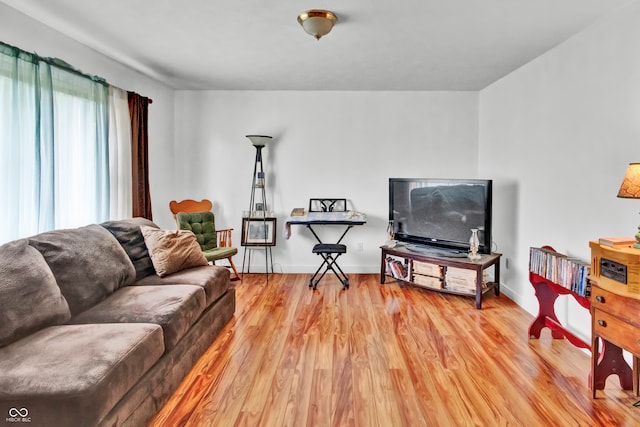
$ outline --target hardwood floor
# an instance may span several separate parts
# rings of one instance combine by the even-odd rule
[[[540,340],[528,340],[527,329],[533,317],[503,295],[486,294],[482,310],[476,310],[473,298],[454,296],[402,285],[392,280],[380,286],[377,275],[350,275],[351,288],[345,292],[335,277],[325,277],[315,292],[307,287],[309,275],[270,275],[268,285],[263,274],[245,274],[243,282],[236,282],[237,307],[235,316],[197,364],[168,403],[151,423],[149,427],[202,426],[588,426],[640,426],[640,408],[632,406],[638,399],[629,391],[621,391],[616,376],[609,377],[605,391],[598,391],[598,398],[592,401],[588,387],[589,356],[564,340],[552,340],[548,330],[544,330]]]

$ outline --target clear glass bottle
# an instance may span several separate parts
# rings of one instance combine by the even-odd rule
[[[471,236],[469,240],[470,248],[470,252],[468,257],[471,259],[478,259],[481,257],[478,253],[479,246],[478,229],[471,229]]]

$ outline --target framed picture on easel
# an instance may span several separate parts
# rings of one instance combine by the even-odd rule
[[[276,218],[266,218],[262,219],[252,218],[243,218],[242,225],[242,229],[241,246],[275,246],[276,242]]]

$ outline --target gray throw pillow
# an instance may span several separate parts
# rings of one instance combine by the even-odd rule
[[[151,220],[140,217],[126,219],[109,221],[99,224],[113,234],[122,246],[134,265],[136,273],[136,280],[140,280],[151,275],[157,275],[154,268],[140,228],[143,225],[158,228]]]
[[[29,245],[27,239],[21,239],[0,246],[0,347],[5,346],[36,331],[48,326],[64,324],[70,319],[70,312],[69,307],[58,286],[53,274],[41,254]]]

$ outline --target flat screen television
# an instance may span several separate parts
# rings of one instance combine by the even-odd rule
[[[393,236],[395,240],[414,244],[431,246],[442,249],[456,251],[469,251],[470,245],[471,229],[478,229],[479,245],[479,253],[491,254],[492,194],[492,181],[480,179],[389,178],[389,220],[392,225]]]

